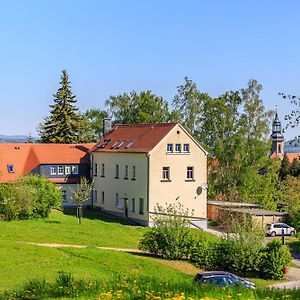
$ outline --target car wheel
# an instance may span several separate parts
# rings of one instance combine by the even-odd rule
[[[291,231],[290,234],[290,236],[294,236],[295,235],[295,231]]]
[[[270,234],[271,237],[275,237],[276,236],[276,232],[274,231],[273,230]]]

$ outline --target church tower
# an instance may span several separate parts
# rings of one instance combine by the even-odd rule
[[[276,110],[276,114],[272,124],[272,132],[271,136],[272,142],[272,149],[271,154],[276,154],[280,157],[282,158],[284,154],[284,137],[282,133],[282,128],[281,123],[279,119],[277,111]]]

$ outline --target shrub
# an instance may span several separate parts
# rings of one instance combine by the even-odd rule
[[[9,184],[0,184],[0,214],[3,215],[5,220],[21,219],[25,219],[46,217],[49,215],[51,208],[58,206],[61,201],[61,194],[58,188],[44,177],[39,175],[28,175],[20,178],[17,182]]]
[[[275,279],[280,279],[284,277],[284,269],[291,260],[291,255],[289,251],[286,246],[281,244],[279,240],[275,240],[269,243],[268,243],[266,247],[262,250],[262,258],[260,266],[260,274],[268,278]]]
[[[189,215],[189,210],[184,210],[182,204],[169,204],[164,208],[158,205],[154,208],[155,214],[153,218],[154,223],[154,227],[149,230],[143,237],[139,244],[139,248],[141,249],[168,259],[180,259],[189,257],[193,246],[193,236],[190,228],[186,228],[188,224],[187,220]]]

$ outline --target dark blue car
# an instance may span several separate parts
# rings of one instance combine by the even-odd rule
[[[205,272],[199,273],[195,276],[194,281],[200,284],[207,285],[213,285],[218,287],[231,286],[239,286],[249,288],[255,288],[255,284],[252,282],[236,275],[228,272],[220,271],[212,271],[208,272]]]

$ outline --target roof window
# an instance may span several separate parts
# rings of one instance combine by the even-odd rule
[[[121,141],[117,146],[116,148],[118,149],[123,145],[125,141]]]
[[[130,141],[126,147],[126,149],[130,148],[133,144],[134,142],[135,141]]]
[[[8,172],[10,173],[14,173],[15,172],[14,167],[14,165],[13,164],[9,164],[7,167],[8,167]]]

